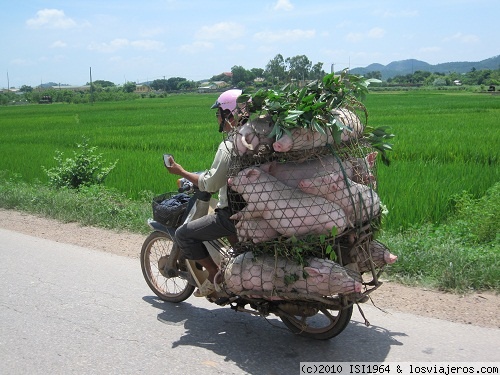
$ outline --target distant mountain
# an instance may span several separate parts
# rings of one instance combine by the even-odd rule
[[[474,68],[478,70],[488,69],[495,70],[500,68],[500,55],[477,62],[450,62],[433,65],[427,63],[423,61],[412,59],[392,62],[386,65],[375,63],[363,68],[354,68],[350,70],[350,74],[361,75],[366,75],[366,73],[377,71],[381,72],[383,81],[398,75],[411,74],[418,70],[441,73],[450,73],[448,72],[465,73],[470,71]]]

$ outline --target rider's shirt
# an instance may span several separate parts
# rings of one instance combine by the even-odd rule
[[[222,208],[228,207],[227,188],[227,182],[228,174],[231,158],[231,154],[233,147],[232,141],[228,140],[222,142],[219,146],[210,169],[202,173],[199,177],[198,186],[201,191],[215,192],[219,190],[219,201],[217,207]]]

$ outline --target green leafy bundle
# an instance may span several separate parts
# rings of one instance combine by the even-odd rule
[[[345,69],[340,75],[328,74],[321,80],[316,80],[303,87],[299,87],[289,84],[279,90],[273,89],[261,89],[252,94],[244,92],[238,99],[238,103],[244,107],[250,118],[258,116],[269,116],[272,120],[274,127],[269,137],[279,139],[285,134],[291,135],[291,129],[300,127],[325,134],[329,132],[332,136],[336,144],[341,144],[341,133],[346,129],[353,130],[341,122],[333,111],[338,108],[345,108],[364,113],[366,123],[368,116],[367,111],[362,101],[368,92],[368,85],[375,80],[349,74]],[[386,141],[394,136],[386,132],[385,126],[375,129],[366,127],[364,136],[372,146],[381,152],[384,163],[388,164],[386,150],[391,150],[393,146]]]

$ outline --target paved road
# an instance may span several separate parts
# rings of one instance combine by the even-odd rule
[[[399,313],[384,313],[370,306],[364,306],[364,311],[373,326],[365,327],[359,313],[355,312],[348,328],[337,338],[327,341],[313,341],[292,335],[276,318],[265,319],[211,304],[204,299],[192,297],[182,304],[168,304],[155,299],[142,277],[139,261],[71,245],[51,241],[0,229],[0,322],[0,374],[149,374],[153,373],[176,374],[253,374],[258,375],[299,374],[299,362],[323,361],[358,362],[499,361],[500,330],[458,324]]]

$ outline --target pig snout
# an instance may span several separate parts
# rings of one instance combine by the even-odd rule
[[[354,291],[359,293],[360,292],[362,291],[362,283],[361,283],[357,281],[355,281],[354,284]]]
[[[317,190],[314,185],[314,181],[311,179],[303,179],[299,182],[298,186],[303,192],[308,193],[313,193]]]
[[[273,149],[278,152],[285,152],[289,151],[292,147],[292,139],[287,135],[283,135],[280,139],[273,143]]]
[[[398,257],[395,255],[389,252],[385,252],[384,255],[384,259],[387,264],[391,264],[395,263]]]

